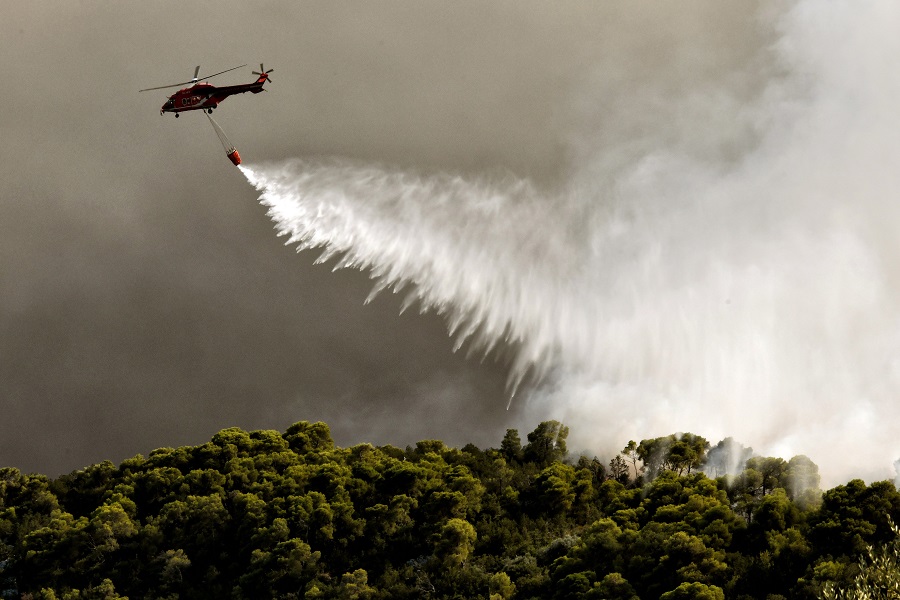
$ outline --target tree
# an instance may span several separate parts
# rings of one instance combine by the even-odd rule
[[[747,461],[745,472],[755,471],[761,476],[760,483],[760,487],[754,491],[754,495],[760,496],[764,496],[770,493],[777,488],[787,488],[786,476],[788,464],[784,459],[777,457],[752,457]]]
[[[780,532],[795,524],[799,518],[799,511],[789,498],[783,489],[779,488],[762,499],[757,505],[754,511],[753,520],[756,529],[761,531],[768,535],[773,532]]]
[[[553,463],[545,469],[535,478],[533,488],[536,493],[537,506],[541,512],[550,514],[563,513],[571,509],[576,498],[575,481],[575,471],[571,466],[560,463]]]
[[[702,465],[710,445],[708,441],[701,436],[689,433],[685,433],[656,438],[641,441],[637,448],[637,454],[651,478],[655,477],[663,470],[671,470],[680,475],[685,474],[690,474],[692,470]]]
[[[821,507],[808,518],[811,526],[807,536],[820,554],[836,556],[849,554],[855,556],[864,553],[868,545],[885,543],[893,537],[891,523],[900,521],[900,494],[891,481],[875,482],[868,486],[861,480],[856,479],[823,493]]]
[[[306,421],[301,421],[288,428],[283,437],[289,444],[291,449],[299,454],[303,454],[311,452],[322,452],[332,450],[334,445],[328,425],[322,422],[310,423]]]
[[[675,589],[665,593],[660,596],[660,600],[724,600],[725,596],[722,589],[714,585],[708,585],[697,582],[686,583],[681,584]]]
[[[821,600],[895,600],[900,598],[900,530],[891,522],[894,538],[891,542],[877,546],[868,545],[864,554],[858,559],[858,573],[849,587],[840,587],[831,582],[825,584],[820,596]]]
[[[638,445],[634,440],[630,440],[623,450],[621,451],[620,456],[627,460],[631,461],[634,473],[634,479],[636,480],[639,476],[640,472],[637,465],[638,460],[641,460],[638,450]],[[642,466],[641,470],[643,470]]]
[[[633,588],[625,578],[618,572],[606,574],[603,578],[592,590],[585,595],[585,598],[600,600],[639,600]]]
[[[554,420],[541,422],[536,429],[527,435],[528,443],[523,450],[524,460],[541,466],[545,466],[552,462],[563,460],[567,454],[566,439],[570,430],[566,426]]]
[[[591,579],[594,573],[579,572],[567,575],[558,581],[554,583],[553,588],[554,592],[553,596],[554,600],[566,600],[572,598],[582,598],[591,588]]]
[[[312,582],[319,571],[319,560],[322,554],[317,551],[313,552],[308,544],[297,538],[293,538],[276,544],[273,548],[266,550],[258,548],[251,551],[249,562],[239,576],[239,597],[258,598],[274,598],[285,592],[300,589],[305,585]]]
[[[512,598],[516,590],[516,586],[512,582],[509,576],[504,572],[500,572],[492,575],[489,584],[489,600],[508,600]]]
[[[625,538],[622,529],[611,518],[603,518],[596,521],[585,530],[577,545],[573,548],[572,557],[579,561],[575,567],[579,570],[594,570],[598,575],[605,571],[610,571],[622,567],[623,553],[623,547],[622,542]]]
[[[448,520],[442,528],[435,549],[435,556],[447,567],[458,567],[463,565],[473,551],[477,535],[474,527],[464,519],[453,518]]]
[[[752,448],[746,447],[728,436],[707,452],[706,460],[702,470],[713,478],[725,476],[737,476],[744,470],[746,463],[751,457],[753,452]]]
[[[337,597],[341,600],[366,600],[374,596],[375,590],[368,585],[368,577],[367,572],[363,569],[357,569],[351,573],[344,573],[341,578],[341,583],[339,584]]]
[[[583,455],[579,457],[579,458],[576,464],[577,468],[587,470],[591,475],[591,481],[596,488],[606,480],[606,471],[601,461],[595,456],[591,459],[589,459]]]
[[[706,458],[706,454],[710,447],[710,444],[704,437],[690,433],[679,434],[681,435],[676,434],[676,440],[669,450],[669,461],[671,468],[680,474],[690,474],[692,470],[700,467],[704,462]]]
[[[167,588],[175,592],[183,581],[183,573],[192,563],[182,549],[173,550],[169,549],[159,555],[158,561],[162,566],[160,577],[163,585]]]
[[[819,487],[820,479],[818,466],[806,456],[800,455],[791,458],[787,465],[786,474],[787,491],[790,497],[803,508],[810,508],[817,505],[821,499],[822,492]]]
[[[629,477],[629,468],[624,458],[623,458],[621,454],[616,456],[610,461],[609,468],[609,478],[620,483],[624,484],[628,483]]]
[[[522,460],[522,449],[520,437],[517,429],[507,429],[501,444],[500,449],[502,456],[509,462],[517,462]]]

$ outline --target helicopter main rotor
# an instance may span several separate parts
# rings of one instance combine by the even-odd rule
[[[246,64],[238,66],[210,75],[199,78],[198,77],[200,66],[196,66],[194,76],[192,80],[184,82],[148,88],[139,90],[139,92],[170,88],[190,84],[195,84],[199,82],[236,69],[247,66]]]

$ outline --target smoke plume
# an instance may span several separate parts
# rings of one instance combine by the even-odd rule
[[[336,259],[336,266],[370,270],[376,289],[408,294],[409,305],[443,314],[458,344],[478,353],[511,348],[510,389],[523,391],[512,401],[523,423],[555,417],[571,426],[570,446],[615,453],[627,440],[689,430],[715,441],[729,435],[766,455],[806,454],[820,465],[826,485],[853,476],[885,478],[900,451],[896,429],[900,383],[900,238],[893,233],[897,215],[900,74],[893,63],[900,45],[891,25],[900,21],[900,5],[878,2],[800,3],[774,20],[773,64],[764,86],[749,92],[741,72],[725,73],[691,92],[670,97],[651,81],[624,104],[602,103],[606,80],[586,78],[583,89],[573,91],[573,104],[584,107],[583,127],[571,139],[567,181],[554,189],[512,176],[465,176],[334,160],[295,160],[241,167],[281,233],[300,249],[322,248],[322,260]],[[602,131],[591,126],[592,106],[615,111],[616,126]]]

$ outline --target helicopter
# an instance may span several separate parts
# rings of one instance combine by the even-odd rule
[[[274,69],[265,70],[261,62],[259,71],[251,72],[258,76],[255,82],[244,84],[217,87],[204,81],[215,76],[246,66],[246,64],[203,77],[198,77],[200,66],[195,67],[194,78],[190,81],[138,90],[143,92],[191,84],[170,96],[160,110],[160,115],[171,111],[177,119],[181,112],[196,110],[205,110],[209,115],[228,96],[245,92],[258,93],[264,91],[263,84],[267,81],[271,81],[269,75]]]

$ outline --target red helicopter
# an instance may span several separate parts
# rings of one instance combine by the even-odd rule
[[[167,112],[174,112],[177,119],[180,112],[195,110],[206,110],[209,114],[226,98],[231,95],[247,92],[258,93],[264,91],[263,86],[264,82],[272,80],[268,76],[274,69],[264,70],[263,64],[260,64],[260,71],[251,72],[259,76],[254,83],[217,87],[203,81],[210,78],[245,66],[243,65],[225,70],[202,78],[198,78],[200,66],[196,67],[193,79],[189,81],[139,90],[141,92],[192,84],[169,97],[165,104],[161,107],[160,114]]]

